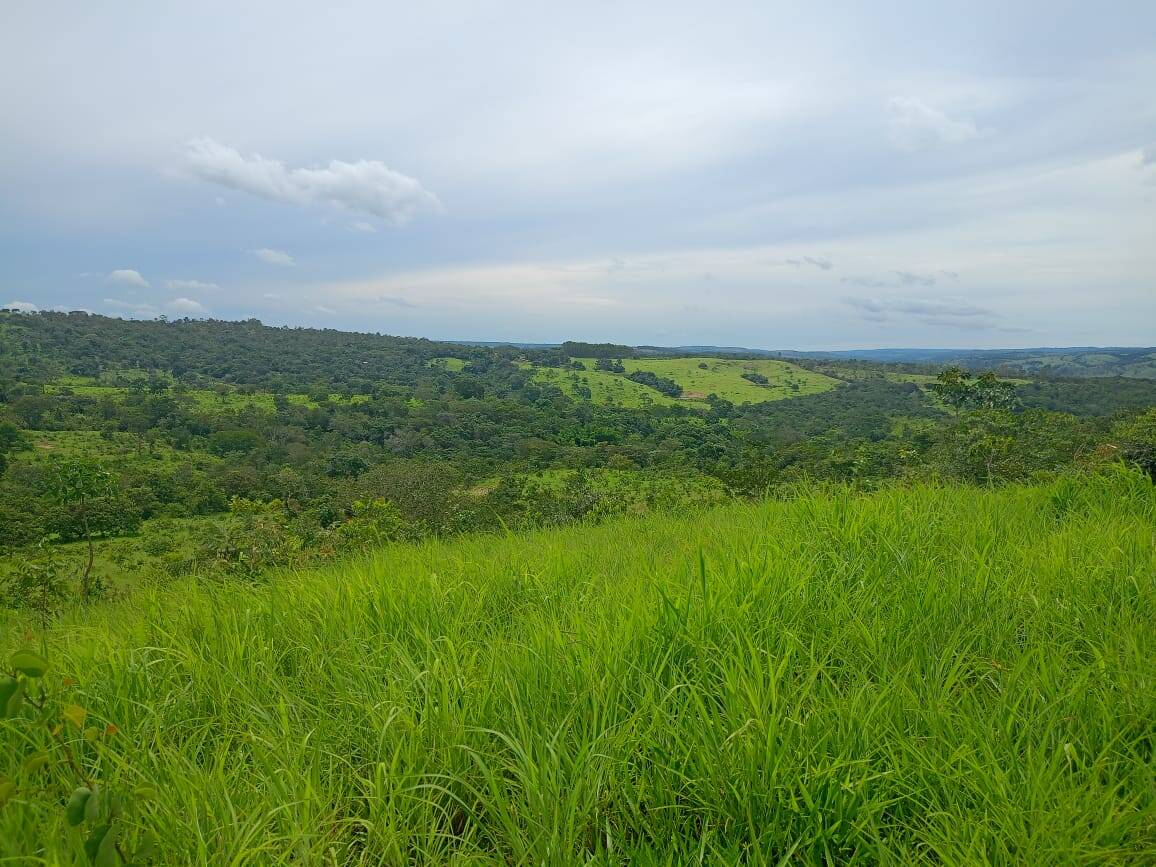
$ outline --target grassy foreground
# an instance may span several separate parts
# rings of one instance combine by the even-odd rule
[[[130,789],[142,780],[156,785],[156,801],[131,821],[156,829],[170,864],[406,864],[1150,863],[1156,855],[1156,797],[1153,758],[1156,697],[1156,490],[1144,478],[1124,475],[1010,489],[918,488],[855,496],[843,491],[816,492],[788,502],[731,505],[689,517],[649,517],[506,538],[487,537],[388,549],[372,560],[275,578],[257,587],[196,585],[148,592],[58,624],[46,639],[56,678],[75,676],[74,699],[121,729],[101,758],[101,777]],[[58,803],[19,797],[0,810],[0,863],[84,864]],[[0,773],[13,775],[14,728],[0,723]]]

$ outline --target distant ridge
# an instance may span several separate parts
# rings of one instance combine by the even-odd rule
[[[736,346],[690,345],[671,346],[640,345],[633,347],[640,355],[709,355],[795,359],[861,361],[940,366],[954,363],[969,369],[1001,369],[1067,377],[1122,377],[1156,379],[1156,347],[1039,347],[1011,349],[895,348],[807,351],[787,349],[770,350]],[[557,349],[562,343],[542,343],[487,341],[450,341],[462,345],[485,346],[510,346],[523,349]]]

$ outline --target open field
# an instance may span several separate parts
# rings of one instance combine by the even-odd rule
[[[67,616],[31,642],[52,660],[49,685],[86,710],[93,726],[120,726],[99,749],[73,734],[84,762],[111,788],[153,787],[147,803],[121,820],[127,849],[146,826],[158,834],[164,864],[402,864],[1150,863],[1156,851],[1152,732],[1156,721],[1156,490],[1141,475],[1118,472],[1027,488],[914,487],[857,497],[835,487],[787,501],[729,505],[691,517],[651,516],[518,536],[487,536],[384,549],[376,556],[317,571],[277,574],[257,585],[189,581]],[[0,772],[22,788],[0,812],[0,861],[80,865],[79,833],[65,825],[61,804],[69,785],[60,767],[28,771],[18,723],[0,722]],[[0,634],[7,654],[25,628],[9,622]]]
[[[466,362],[460,358],[445,356],[440,356],[429,360],[428,367],[440,367],[452,372],[458,372],[465,368]]]
[[[733,403],[755,403],[823,392],[836,387],[840,381],[824,375],[811,372],[786,362],[774,360],[729,360],[705,357],[700,358],[650,359],[624,359],[623,364],[627,371],[646,370],[675,381],[684,389],[684,397],[703,398],[712,393]],[[744,373],[760,374],[769,380],[765,386],[741,378]]]
[[[648,386],[637,383],[617,374],[594,370],[592,360],[586,359],[589,368],[583,371],[568,369],[540,367],[535,368],[535,380],[558,386],[569,397],[599,404],[634,408],[663,405],[685,405],[705,407],[705,402],[681,400],[667,396]]]
[[[706,407],[705,400],[711,393],[734,403],[755,403],[823,392],[838,386],[839,379],[805,370],[789,363],[773,360],[727,360],[708,357],[668,359],[624,359],[622,363],[627,372],[649,371],[677,382],[683,389],[682,398],[672,398],[648,386],[633,382],[622,375],[594,369],[595,358],[574,359],[584,365],[585,370],[536,368],[535,376],[538,380],[555,384],[571,397],[590,400],[595,403],[633,407],[653,405],[682,405]],[[743,372],[767,376],[768,384],[764,386],[742,378]]]

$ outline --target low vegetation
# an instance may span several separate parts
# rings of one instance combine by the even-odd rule
[[[386,546],[373,556],[313,571],[273,573],[258,584],[186,582],[61,617],[45,630],[5,629],[4,655],[25,647],[48,660],[49,714],[68,711],[60,733],[88,783],[125,799],[114,820],[117,843],[130,853],[154,836],[165,864],[974,863],[1143,863],[1156,846],[1152,738],[1156,700],[1156,547],[1156,489],[1139,473],[1115,472],[1022,487],[915,486],[862,495],[840,487],[798,491],[789,501],[733,504],[683,517],[654,515],[532,533]],[[25,708],[0,724],[0,771],[8,785],[0,815],[0,858],[59,864],[85,864],[82,843],[100,828],[71,826],[65,803],[77,787],[77,773],[56,753],[32,763],[34,712]]]

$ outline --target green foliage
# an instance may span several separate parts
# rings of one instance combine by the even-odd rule
[[[974,379],[969,372],[957,366],[944,369],[929,388],[957,412],[966,409],[997,410],[1014,408],[1017,404],[1014,382],[1000,380],[991,370]]]
[[[115,775],[134,770],[114,744],[120,728],[108,722],[101,727],[85,708],[46,685],[49,663],[42,655],[25,647],[11,654],[7,672],[0,674],[0,741],[7,747],[0,758],[0,825],[6,821],[5,812],[19,811],[61,828],[53,847],[60,856],[83,854],[96,867],[148,863],[156,852],[152,835],[140,825],[139,815],[153,791],[151,786],[137,785],[131,793],[101,778],[108,769]],[[44,850],[44,841],[25,854]],[[65,680],[64,689],[76,681]],[[9,847],[0,843],[0,852]]]
[[[1156,483],[1156,409],[1149,409],[1146,413],[1117,425],[1113,433],[1121,454],[1126,461],[1137,466]]]
[[[566,341],[560,346],[560,351],[563,356],[574,358],[615,358],[619,359],[634,356],[634,347],[609,343],[592,343],[577,341]]]
[[[7,368],[0,379],[0,439],[9,463],[0,480],[0,585],[8,586],[4,604],[52,613],[78,585],[85,599],[186,573],[261,575],[270,565],[301,565],[365,545],[357,505],[381,500],[396,509],[403,528],[386,533],[408,539],[599,518],[638,508],[680,508],[697,502],[698,483],[750,497],[810,480],[849,482],[865,490],[897,480],[942,479],[998,484],[1057,472],[1114,454],[1139,463],[1136,444],[1121,452],[1112,429],[1156,393],[1140,380],[1099,380],[1097,397],[1070,383],[1014,383],[987,376],[965,379],[956,413],[948,416],[925,368],[857,362],[642,355],[613,345],[573,361],[556,350],[461,346],[406,339],[222,322],[143,323],[54,314],[5,319]],[[586,473],[567,493],[528,481],[561,471]],[[259,519],[228,512],[234,500],[282,505]],[[1035,415],[1030,409],[1055,402],[1079,415]],[[89,481],[70,489],[59,474],[72,466]],[[613,495],[604,484],[608,473],[629,473]],[[674,498],[650,497],[655,484],[680,491]]]
[[[1156,489],[1138,473],[1112,472],[1023,487],[912,486],[858,496],[840,486],[796,490],[790,501],[740,502],[686,516],[656,515],[515,536],[484,536],[388,547],[373,556],[255,584],[189,582],[62,618],[44,638],[56,672],[82,675],[88,719],[123,718],[136,734],[83,745],[86,769],[100,760],[99,786],[129,794],[144,781],[156,787],[140,811],[117,819],[122,841],[135,846],[146,826],[163,842],[164,864],[320,864],[1147,863],[1156,795],[1151,785],[1156,591]],[[83,780],[59,778],[44,795],[26,796],[18,731],[0,724],[0,761],[22,792],[0,810],[0,859],[76,864],[82,835],[69,827],[69,799]]]
[[[658,375],[650,371],[644,370],[637,370],[627,374],[627,379],[650,387],[669,397],[676,398],[682,396],[683,388],[675,381]]]

